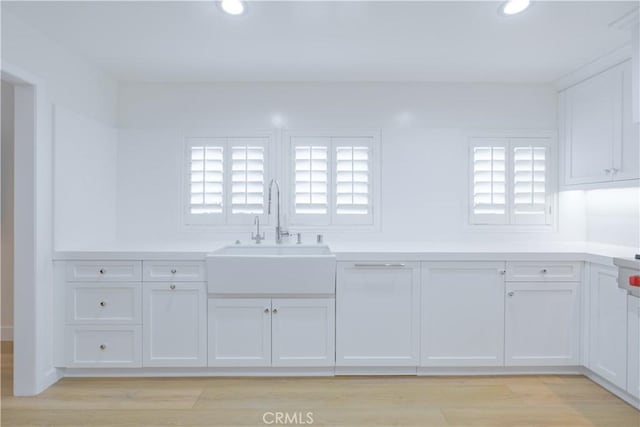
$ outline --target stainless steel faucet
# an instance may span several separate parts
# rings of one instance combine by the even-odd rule
[[[274,182],[276,187],[276,200],[277,208],[276,215],[277,219],[276,220],[275,239],[277,244],[282,244],[282,236],[289,236],[289,231],[283,231],[281,226],[280,209],[280,189],[278,181],[272,178],[269,185],[268,198],[268,214],[271,215],[272,197],[272,189]]]
[[[256,230],[256,234],[252,233],[251,238],[251,239],[256,241],[256,244],[260,244],[262,240],[266,239],[265,238],[265,234],[264,231],[261,235],[260,230],[260,220],[259,216],[255,216],[254,221],[254,226],[255,224],[257,228]]]

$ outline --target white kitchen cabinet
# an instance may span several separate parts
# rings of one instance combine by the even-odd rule
[[[544,282],[515,282],[506,284],[505,323],[505,365],[510,366],[547,366],[578,365],[579,337],[579,315],[578,282],[558,282],[554,283]]]
[[[143,366],[168,367],[195,366],[206,366],[206,344],[207,340],[206,307],[206,288],[204,283],[193,283],[179,282],[177,283],[144,283],[143,288]]]
[[[590,323],[589,330],[590,340],[589,369],[620,388],[626,389],[627,371],[627,292],[617,286],[617,268],[592,264],[590,278]]]
[[[334,365],[335,356],[335,298],[283,298],[279,299],[259,298],[210,298],[209,302],[208,315],[208,365],[218,367],[325,367]]]
[[[504,316],[505,264],[501,262],[431,262],[422,264],[422,313],[421,366],[434,367],[498,366],[503,365],[504,353]]]
[[[264,367],[271,366],[271,299],[265,298],[254,299],[246,298],[221,298],[209,299],[208,308],[208,365],[219,367]]]
[[[67,367],[76,368],[138,368],[142,366],[140,354],[140,325],[112,325],[108,326],[96,325],[79,325],[77,326],[68,326],[65,331],[66,359],[65,363]]]
[[[297,299],[272,299],[272,366],[286,367],[297,366],[312,367],[333,366],[335,362],[335,298]]]
[[[418,366],[419,342],[420,280],[418,263],[358,263],[342,262],[338,264],[336,293],[336,366],[375,366],[379,367]]]
[[[628,338],[627,385],[627,391],[640,400],[640,298],[628,295],[628,311],[627,315],[628,325]]]
[[[640,143],[637,124],[633,124],[632,112],[631,61],[626,61],[581,82],[567,89],[560,94],[561,110],[561,124],[563,159],[563,185],[572,185],[602,183],[640,178]]]

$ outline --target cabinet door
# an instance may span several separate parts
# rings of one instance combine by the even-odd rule
[[[627,390],[630,394],[640,399],[640,298],[629,295],[628,300],[628,375]]]
[[[419,343],[419,291],[419,266],[415,263],[339,263],[337,279],[336,310],[336,366],[417,366]]]
[[[590,347],[589,368],[596,373],[619,387],[626,389],[627,371],[626,373],[627,353],[627,292],[617,287],[617,269],[610,267],[591,265],[590,288],[591,293],[590,302]]]
[[[422,314],[421,365],[450,367],[465,366],[498,366],[503,364],[504,342],[504,262],[440,262],[440,263],[422,263]]]
[[[175,367],[184,366],[206,366],[206,289],[204,283],[144,283],[143,288],[143,366]]]
[[[636,179],[640,178],[640,123],[634,123],[632,112],[632,77],[631,62],[626,62],[622,67],[621,72],[623,73],[622,108],[622,132],[620,140],[614,145],[613,158],[613,179],[617,181],[624,180]]]
[[[566,90],[562,96],[562,101],[564,105],[563,117],[564,143],[564,184],[576,184],[605,182],[611,180],[611,171],[613,167],[613,145],[621,139],[622,101],[622,81],[623,75],[619,67],[614,67],[582,82]]]
[[[272,365],[283,367],[295,366],[314,367],[334,366],[335,362],[335,298],[315,298],[313,299],[272,299]]]
[[[578,284],[574,282],[540,283],[525,283],[507,283],[507,290],[505,324],[505,365],[510,366],[545,366],[578,365],[579,327]]]
[[[260,367],[271,366],[271,299],[223,299],[211,298],[208,303],[208,365],[219,367]]]

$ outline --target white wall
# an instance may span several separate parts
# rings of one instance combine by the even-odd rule
[[[13,226],[14,206],[13,202],[14,184],[13,176],[14,170],[14,87],[9,83],[2,80],[1,93],[1,107],[0,111],[1,119],[1,191],[2,198],[1,203],[1,286],[0,298],[1,302],[0,308],[1,340],[13,340],[13,249],[14,239]]]
[[[245,131],[284,128],[299,130],[310,129],[382,129],[382,231],[378,233],[352,233],[328,234],[328,240],[420,240],[511,241],[552,240],[575,241],[584,239],[583,198],[578,194],[562,194],[559,233],[490,233],[472,230],[467,225],[467,145],[466,132],[470,129],[556,129],[556,94],[554,88],[548,85],[347,83],[325,84],[148,84],[129,83],[120,85],[119,102],[119,137],[118,232],[120,244],[131,247],[205,246],[213,240],[228,240],[248,236],[248,232],[223,233],[186,231],[180,228],[182,137],[192,134],[205,134],[213,130]]]
[[[61,47],[11,14],[3,11],[2,18],[2,63],[22,69],[36,76],[45,83],[48,102],[51,106],[44,119],[52,122],[50,136],[55,129],[55,150],[62,154],[56,155],[54,169],[65,174],[56,173],[54,183],[55,200],[54,244],[56,249],[79,248],[95,245],[103,247],[113,244],[115,221],[115,209],[104,209],[105,203],[94,203],[99,193],[104,191],[104,201],[112,201],[116,183],[114,178],[115,164],[116,135],[113,129],[117,116],[117,84],[112,77]],[[70,160],[89,159],[92,149],[96,149],[95,168],[84,163]],[[60,113],[53,119],[53,104]],[[96,189],[86,188],[93,183]],[[77,221],[81,213],[84,221]],[[78,177],[85,181],[79,185]],[[66,155],[70,153],[76,153],[70,158]],[[73,177],[76,179],[63,179],[63,177]],[[69,197],[72,192],[76,197]]]
[[[35,107],[24,101],[25,110],[20,112],[25,118],[37,108],[34,153],[27,153],[31,148],[23,146],[21,160],[35,160],[35,171],[30,178],[23,171],[31,173],[31,169],[18,167],[18,148],[16,144],[16,189],[19,176],[24,185],[35,185],[34,200],[28,201],[21,195],[21,203],[35,205],[34,216],[36,235],[35,242],[20,242],[21,247],[34,246],[25,252],[36,254],[15,272],[15,353],[16,362],[14,381],[14,391],[20,395],[37,393],[59,379],[59,373],[53,366],[53,257],[54,243],[53,194],[66,191],[53,182],[53,105],[62,106],[110,126],[115,123],[116,113],[117,85],[112,78],[64,49],[4,10],[2,16],[2,69],[4,73],[35,84]],[[73,234],[73,230],[54,230],[57,235]],[[19,92],[33,96],[33,88],[29,87]],[[28,218],[32,212],[25,212],[24,217]],[[19,272],[25,280],[18,280]],[[16,191],[16,206],[18,206],[17,194],[21,191]],[[27,195],[32,191],[25,191],[20,194]],[[22,226],[32,225],[21,221]]]
[[[589,242],[609,244],[632,247],[637,249],[636,253],[640,253],[640,187],[628,188],[593,190],[586,192],[587,232],[587,238]]]

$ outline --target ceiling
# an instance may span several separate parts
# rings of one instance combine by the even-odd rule
[[[536,2],[522,15],[507,17],[497,14],[499,2],[380,2],[332,2],[310,1],[286,2],[251,2],[245,15],[238,17],[223,14],[214,2],[3,2],[2,13],[9,12],[67,48],[123,81],[419,81],[480,82],[550,82],[625,44],[630,34],[608,26],[611,22],[637,6],[637,1],[617,2]]]

